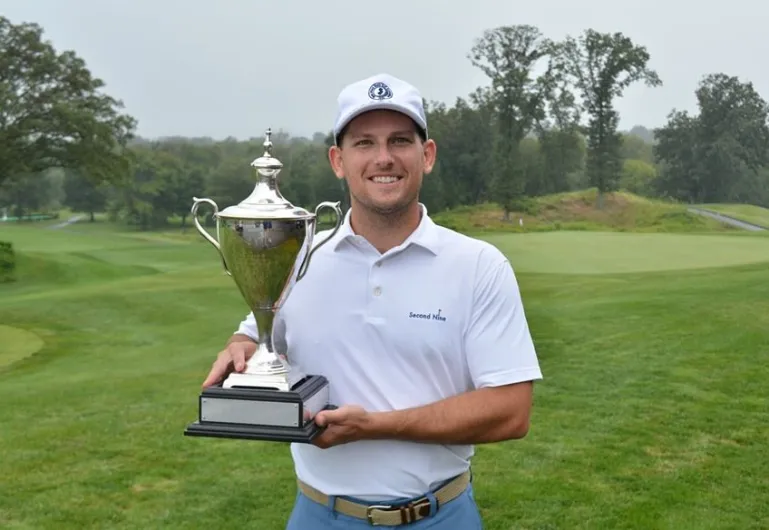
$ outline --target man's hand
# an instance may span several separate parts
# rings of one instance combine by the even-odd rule
[[[207,377],[202,385],[203,389],[221,381],[228,375],[233,372],[242,372],[246,366],[246,362],[256,352],[257,344],[250,339],[237,336],[232,338],[225,349],[219,353]]]
[[[364,439],[372,423],[372,415],[359,406],[346,405],[334,410],[324,410],[315,415],[314,421],[318,426],[326,428],[311,442],[317,446],[324,449],[334,446]]]
[[[454,396],[426,405],[407,409],[378,412],[369,412],[356,405],[346,405],[336,410],[323,410],[314,417],[315,423],[325,428],[312,443],[323,449],[333,446],[360,440],[397,440],[426,443],[445,444],[481,444],[523,438],[528,433],[533,387],[532,382],[522,382],[503,386],[483,388]]]

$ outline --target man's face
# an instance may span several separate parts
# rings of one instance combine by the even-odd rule
[[[332,146],[329,151],[329,159],[337,177],[346,179],[353,200],[366,209],[379,214],[395,213],[404,210],[418,200],[423,174],[431,172],[434,164],[436,149],[435,144],[431,139],[423,143],[418,135],[414,122],[405,115],[392,111],[378,110],[365,113],[350,121],[340,146]]]

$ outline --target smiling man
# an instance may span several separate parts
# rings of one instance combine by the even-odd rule
[[[313,443],[291,445],[299,487],[296,501],[287,530],[362,529],[374,524],[397,528],[461,530],[482,529],[482,520],[473,495],[470,467],[475,445],[525,437],[529,429],[533,382],[542,377],[513,269],[504,255],[492,245],[435,225],[418,199],[424,176],[432,172],[438,150],[428,131],[421,95],[412,85],[384,73],[349,85],[339,94],[334,146],[329,149],[329,162],[336,176],[347,181],[352,205],[334,239],[317,251],[305,277],[297,284],[275,320],[274,343],[302,373],[322,374],[329,380],[331,401],[340,408],[318,413],[314,420],[325,429]],[[254,351],[258,335],[253,315],[248,315],[219,355],[204,385],[219,381],[232,369],[241,371]],[[315,241],[325,240],[327,233],[319,233]]]

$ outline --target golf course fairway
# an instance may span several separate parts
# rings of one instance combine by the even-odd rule
[[[508,255],[515,268],[545,380],[536,385],[530,432],[524,439],[478,446],[473,464],[475,494],[488,530],[533,529],[695,529],[769,529],[769,239],[763,236],[554,232],[482,235]],[[184,427],[197,418],[199,389],[215,358],[248,309],[212,246],[193,233],[128,233],[109,225],[78,223],[55,231],[41,226],[0,226],[0,240],[12,242],[17,258],[16,280],[0,287],[0,528],[75,530],[86,528],[137,529],[284,528],[296,494],[296,481],[287,444],[183,437]]]

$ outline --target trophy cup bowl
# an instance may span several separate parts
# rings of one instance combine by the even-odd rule
[[[258,346],[243,372],[230,374],[219,384],[203,389],[199,397],[198,420],[187,426],[184,435],[309,443],[321,430],[314,422],[314,414],[330,406],[328,381],[321,375],[293,376],[288,356],[274,350],[272,338],[274,319],[294,286],[306,274],[312,255],[335,235],[341,225],[343,216],[338,202],[320,202],[313,213],[293,205],[281,195],[276,181],[283,164],[271,155],[272,144],[268,128],[264,144],[265,153],[250,164],[256,171],[257,181],[252,193],[240,203],[219,211],[218,205],[211,199],[195,197],[191,212],[197,231],[218,250],[225,271],[233,280],[254,317],[258,330]],[[326,239],[314,245],[319,211],[328,207],[336,213],[336,224]],[[198,220],[198,210],[203,204],[211,206],[216,224],[216,238],[205,230]]]

